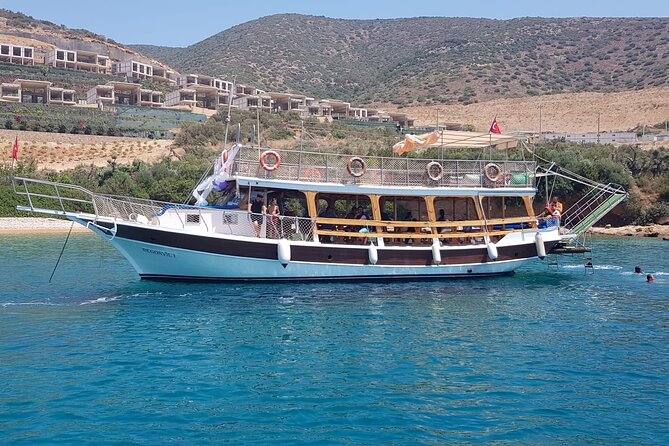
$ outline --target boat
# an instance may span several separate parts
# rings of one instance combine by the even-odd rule
[[[392,157],[363,156],[315,150],[281,150],[243,145],[238,142],[223,149],[204,178],[193,190],[194,204],[181,204],[99,194],[74,185],[20,177],[13,177],[14,190],[28,201],[19,210],[66,218],[84,226],[114,246],[136,270],[141,279],[171,281],[289,281],[423,279],[496,276],[511,274],[522,266],[563,250],[628,195],[619,185],[595,183],[533,157],[512,161],[492,154],[528,146],[522,137],[483,133],[442,131],[422,136],[409,135],[397,145]],[[558,175],[586,184],[592,189],[561,216],[536,217],[533,206],[540,180]],[[469,147],[479,150],[477,159],[463,160],[400,155],[422,147]]]

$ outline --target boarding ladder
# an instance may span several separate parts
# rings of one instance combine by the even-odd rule
[[[600,188],[593,188],[587,193],[577,202],[565,211],[565,218],[563,223],[563,227],[573,234],[582,234],[594,225],[610,211],[627,197],[627,194],[621,186],[613,184],[607,184]]]
[[[569,208],[563,212],[564,217],[561,226],[562,230],[567,234],[578,236],[582,235],[622,201],[627,198],[628,194],[622,186],[612,183],[606,184],[598,183],[579,175],[557,166],[553,164],[549,167],[543,170],[545,176],[552,175],[558,176],[584,185],[590,188],[588,192]]]

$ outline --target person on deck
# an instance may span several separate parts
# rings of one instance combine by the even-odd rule
[[[263,217],[266,212],[266,208],[263,202],[262,194],[257,194],[248,209],[255,232],[257,237],[261,237],[261,231],[262,227]]]
[[[563,205],[559,200],[558,196],[554,196],[550,202],[550,206],[553,212],[553,215],[556,216],[556,212],[558,213],[557,216],[561,216],[563,212]]]
[[[280,210],[276,198],[274,198],[270,201],[270,205],[266,208],[268,237],[275,239],[279,237]]]

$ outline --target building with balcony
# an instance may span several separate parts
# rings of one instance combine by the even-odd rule
[[[144,63],[134,60],[125,60],[127,61],[114,62],[112,65],[112,73],[118,75],[125,76],[128,78],[143,80],[153,80],[153,66],[149,64]]]
[[[153,80],[174,85],[177,83],[178,73],[174,71],[166,69],[162,67],[158,66],[153,66]]]
[[[267,93],[271,97],[272,103],[272,112],[291,111],[301,112],[307,103],[307,98],[305,95],[288,93],[282,93],[271,92]]]
[[[89,104],[98,104],[99,106],[108,105],[114,104],[115,99],[114,94],[114,87],[111,85],[97,85],[87,91],[87,95],[86,102]]]
[[[185,74],[187,75],[182,75],[177,78],[177,84],[180,88],[205,87],[212,87],[222,92],[230,92],[233,87],[233,83],[209,76],[196,74]]]
[[[93,52],[81,51],[77,50],[76,53],[76,60],[75,69],[79,70],[105,74],[111,74],[111,62],[110,57]]]
[[[49,87],[48,92],[48,104],[67,105],[76,105],[75,98],[75,90],[62,88],[58,87]]]
[[[45,58],[45,64],[53,66],[54,68],[71,69],[76,69],[77,65],[77,52],[72,50],[68,50],[56,48],[46,53]]]
[[[0,83],[0,101],[7,102],[21,102],[21,85],[17,83]]]
[[[167,93],[165,100],[165,106],[170,107],[186,107],[191,108],[195,107],[197,103],[196,90],[192,88],[182,88],[177,90]]]
[[[21,98],[21,103],[26,103],[49,104],[49,90],[51,87],[52,83],[47,81],[17,79],[13,82],[20,85],[19,93]]]
[[[273,103],[270,95],[265,93],[263,94],[257,94],[239,97],[235,97],[233,100],[233,105],[238,108],[244,110],[257,110],[265,112],[271,112]]]
[[[163,107],[162,92],[153,90],[141,88],[139,91],[138,105],[142,106],[157,107]]]
[[[0,46],[0,61],[23,65],[34,65],[35,61],[35,50],[33,47],[1,43]]]

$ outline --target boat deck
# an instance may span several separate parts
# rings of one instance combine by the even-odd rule
[[[241,147],[234,160],[233,176],[319,183],[356,184],[378,186],[418,186],[441,187],[527,188],[533,186],[536,163],[532,161],[446,160],[410,158],[358,156],[347,154],[325,153],[289,150],[271,150],[264,148]],[[274,158],[274,154],[278,155],[280,160],[267,168],[263,168],[263,159]],[[267,157],[268,152],[274,153]]]

